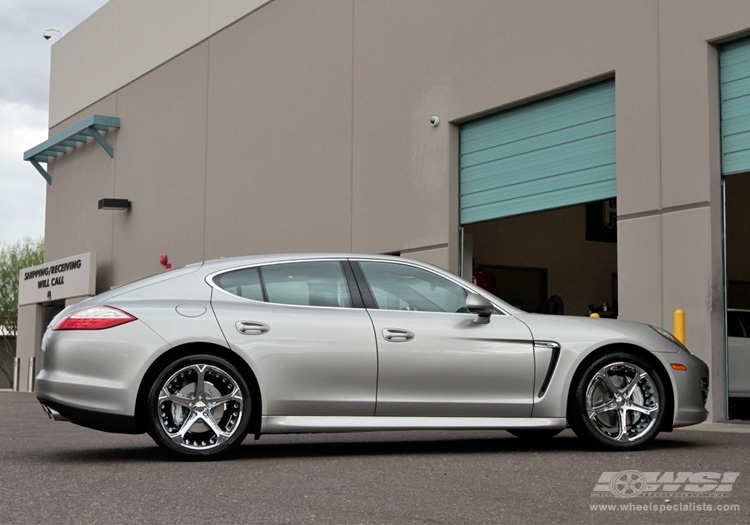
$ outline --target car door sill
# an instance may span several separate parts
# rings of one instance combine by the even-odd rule
[[[261,434],[284,433],[333,432],[347,432],[401,430],[473,430],[532,429],[536,428],[561,429],[566,428],[566,418],[463,417],[404,417],[382,416],[377,417],[359,416],[262,416]]]

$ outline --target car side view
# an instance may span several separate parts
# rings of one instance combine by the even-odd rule
[[[159,445],[186,458],[217,458],[237,447],[248,434],[296,433],[420,429],[498,429],[523,437],[551,437],[569,426],[590,446],[625,451],[648,444],[661,431],[702,422],[707,418],[708,367],[665,330],[649,325],[615,320],[532,314],[517,309],[472,284],[434,266],[397,257],[344,254],[287,254],[214,260],[191,265],[119,287],[64,309],[50,324],[43,338],[43,367],[36,381],[36,395],[50,417],[109,432],[148,433]]]

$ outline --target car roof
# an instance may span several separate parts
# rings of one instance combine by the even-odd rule
[[[375,260],[416,263],[424,266],[436,268],[430,264],[397,256],[350,253],[345,253],[285,253],[243,256],[208,260],[203,263],[203,267],[207,272],[217,271],[227,268],[271,263],[329,259],[338,260],[344,259],[367,260]]]

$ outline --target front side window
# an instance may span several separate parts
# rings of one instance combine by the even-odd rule
[[[404,264],[368,261],[361,261],[359,264],[367,280],[379,309],[461,313],[466,312],[466,292],[464,288],[453,282],[435,273],[416,267]]]

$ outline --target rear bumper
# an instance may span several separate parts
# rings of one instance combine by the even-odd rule
[[[42,350],[44,366],[36,378],[35,387],[37,398],[55,420],[66,419],[82,426],[110,432],[139,433],[140,429],[135,423],[136,403],[141,380],[151,360],[157,352],[166,347],[165,342],[143,323],[136,321],[107,330],[77,331],[46,331]]]
[[[37,398],[41,404],[43,409],[52,420],[59,421],[69,421],[81,426],[107,432],[131,434],[139,434],[145,431],[137,422],[135,417],[112,414],[68,406],[50,399],[38,395]]]

